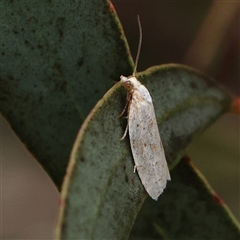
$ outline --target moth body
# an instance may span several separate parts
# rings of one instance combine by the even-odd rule
[[[133,76],[127,77],[121,76],[120,81],[128,93],[127,102],[128,100],[128,128],[131,148],[135,165],[134,169],[137,169],[139,176],[144,187],[150,196],[155,200],[157,200],[159,196],[163,191],[167,184],[167,180],[171,180],[162,144],[160,137],[151,96],[147,88],[143,85]]]

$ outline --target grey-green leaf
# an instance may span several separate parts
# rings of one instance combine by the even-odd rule
[[[128,136],[123,141],[119,140],[123,133],[126,125],[126,120],[117,118],[125,104],[126,92],[118,83],[104,95],[88,116],[81,129],[75,142],[68,168],[68,174],[65,180],[62,194],[60,214],[57,227],[57,237],[63,239],[69,239],[73,238],[84,239],[126,239],[129,235],[131,229],[137,215],[147,195],[137,174],[133,172],[133,161]],[[199,134],[220,115],[228,109],[231,99],[227,93],[202,74],[182,65],[170,64],[151,68],[136,75],[148,89],[153,99],[161,136],[167,159],[172,167],[176,164],[193,138]]]
[[[9,121],[13,129],[45,169],[58,187],[60,189],[65,172],[71,149],[80,126],[90,111],[98,101],[122,74],[130,74],[132,70],[131,60],[126,42],[112,5],[106,0],[91,1],[87,0],[77,1],[23,1],[1,1],[1,52],[0,75],[1,82],[0,93],[0,109],[5,118]]]
[[[143,240],[144,239],[193,239],[197,240],[214,239],[220,239],[229,240],[240,239],[240,229],[239,224],[227,207],[217,194],[212,190],[204,178],[187,157],[184,157],[181,161],[171,173],[172,179],[167,188],[164,194],[160,197],[158,201],[154,202],[149,199],[146,200],[137,218],[129,239]]]

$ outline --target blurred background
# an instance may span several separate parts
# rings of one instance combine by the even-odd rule
[[[142,71],[154,65],[169,63],[180,63],[189,65],[211,76],[236,95],[240,96],[240,1],[139,1],[113,1],[112,2],[120,19],[134,59],[135,58],[139,36],[139,32],[136,15],[140,15],[143,32],[143,43],[138,67],[138,71]],[[51,239],[53,235],[53,229],[57,217],[59,194],[52,182],[39,164],[31,155],[12,131],[5,120],[1,117],[0,121],[1,139],[1,207],[0,230],[2,239]],[[240,221],[240,153],[239,149],[240,137],[240,116],[228,114],[223,116],[215,123],[199,138],[190,146],[188,153],[196,166],[200,169],[213,188],[227,204],[236,218]]]

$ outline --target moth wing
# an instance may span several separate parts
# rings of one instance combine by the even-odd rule
[[[132,100],[131,100],[128,118],[129,128],[129,134],[131,147],[134,160],[138,173],[143,185],[148,193],[153,199],[157,200],[159,196],[163,191],[166,186],[167,180],[171,180],[168,168],[158,128],[154,109],[149,92],[142,84],[140,92],[136,90],[132,93]]]

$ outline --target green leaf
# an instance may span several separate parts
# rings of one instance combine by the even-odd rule
[[[132,64],[128,48],[115,12],[111,4],[106,0],[91,1],[87,0],[77,1],[45,1],[1,1],[1,40],[2,46],[1,50],[0,77],[1,81],[0,96],[0,109],[5,118],[9,121],[13,129],[46,170],[59,189],[65,173],[71,149],[80,126],[90,111],[98,101],[122,74],[130,74],[132,70]]]
[[[239,225],[236,220],[227,207],[217,194],[212,190],[204,178],[201,174],[187,157],[184,157],[181,161],[171,173],[172,179],[163,195],[162,195],[156,203],[149,198],[145,202],[137,218],[129,239],[194,239],[198,240],[211,239],[222,239],[227,240],[240,239],[240,230]]]
[[[118,83],[104,95],[88,116],[81,129],[75,142],[62,191],[60,214],[57,227],[57,237],[63,239],[69,239],[73,238],[84,239],[127,239],[136,217],[147,195],[141,183],[137,173],[133,173],[133,161],[128,136],[123,141],[119,140],[123,133],[126,125],[126,120],[117,118],[125,104],[126,92]],[[172,167],[176,164],[193,138],[199,134],[230,106],[231,97],[204,75],[182,65],[170,64],[151,68],[137,75],[138,79],[148,88],[152,96],[166,157]]]

